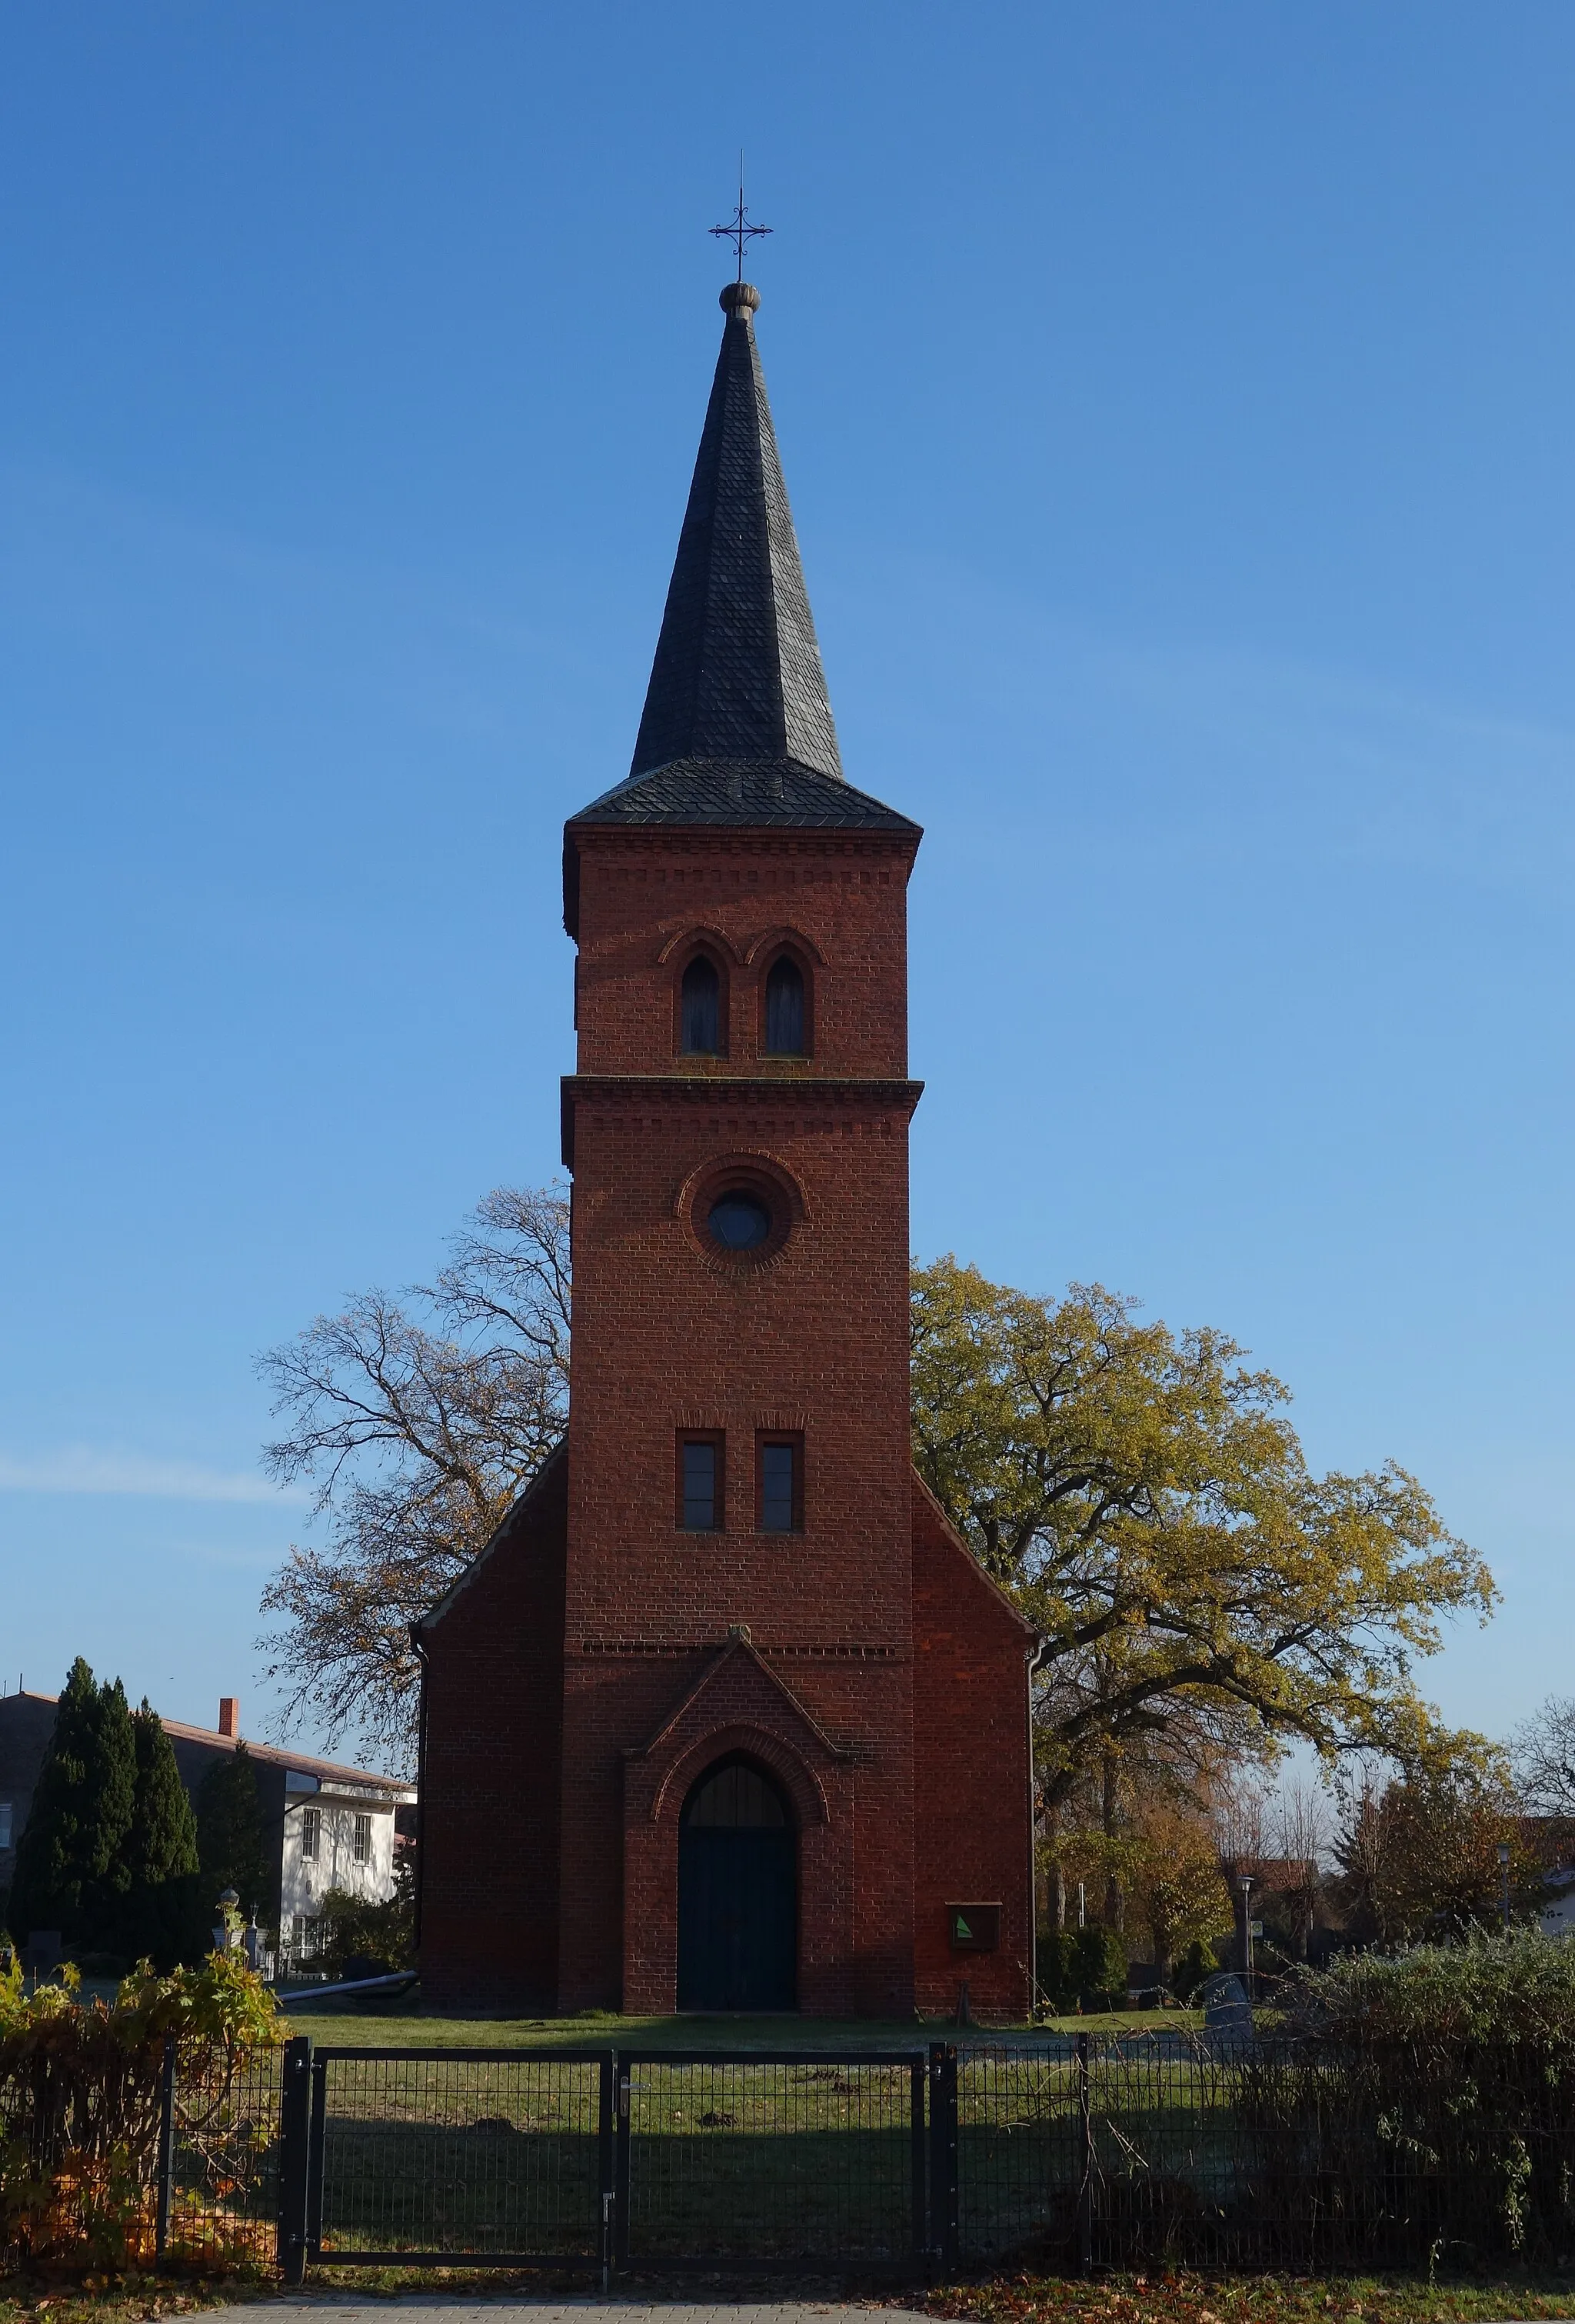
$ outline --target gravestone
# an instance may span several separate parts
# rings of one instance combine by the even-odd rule
[[[1205,2037],[1219,2052],[1250,2045],[1254,2038],[1253,2010],[1242,1978],[1238,1974],[1227,1972],[1208,1978],[1201,1988]]]

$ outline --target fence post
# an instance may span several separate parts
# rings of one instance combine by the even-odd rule
[[[935,2043],[930,2046],[929,2082],[930,2098],[929,2250],[932,2259],[946,2269],[954,2268],[958,2260],[960,2214],[958,2152],[957,2052],[948,2044]]]
[[[278,2260],[286,2285],[299,2286],[304,2282],[308,2253],[311,2104],[311,2037],[295,2036],[284,2047],[280,2120]]]
[[[615,2050],[602,2053],[599,2060],[598,2151],[598,2185],[600,2213],[600,2255],[603,2292],[609,2293],[614,2258],[614,2226],[616,2211],[616,2163],[614,2135],[614,2088],[618,2062]]]
[[[311,2091],[308,2141],[308,2183],[305,2231],[307,2258],[315,2263],[320,2259],[321,2250],[327,2107],[327,2060],[314,2058],[311,2062]]]
[[[631,2226],[631,2064],[622,2052],[615,2059],[616,2117],[615,2127],[613,2216],[613,2258],[615,2266],[626,2267],[630,2258]]]
[[[161,2082],[161,2102],[156,2164],[155,2212],[155,2266],[161,2270],[168,2254],[173,2191],[177,2043],[173,2036],[165,2037]]]
[[[1076,2075],[1080,2127],[1082,2168],[1077,2207],[1078,2253],[1080,2271],[1086,2275],[1092,2270],[1092,2211],[1094,2158],[1090,2079],[1090,2037],[1084,2033],[1076,2037]]]

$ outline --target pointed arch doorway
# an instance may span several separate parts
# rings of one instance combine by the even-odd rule
[[[788,1802],[777,1782],[758,1762],[733,1754],[707,1769],[692,1786],[681,1814],[678,1851],[678,1952],[677,2004],[679,2010],[792,2011],[797,2005],[797,1836]]]

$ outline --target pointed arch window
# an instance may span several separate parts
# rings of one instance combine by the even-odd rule
[[[806,1054],[806,1016],[805,979],[802,971],[791,955],[783,953],[772,964],[766,981],[765,1003],[764,1051],[770,1056],[797,1056]]]
[[[721,1054],[721,980],[715,964],[705,954],[697,954],[685,968],[680,987],[680,1050],[686,1055],[714,1056]]]

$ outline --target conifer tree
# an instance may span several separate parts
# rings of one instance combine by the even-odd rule
[[[144,1698],[132,1720],[135,1754],[134,1811],[124,1849],[124,1860],[131,1883],[156,1884],[198,1870],[197,1828],[193,1810],[180,1778],[174,1751],[159,1717]]]
[[[132,1719],[135,1755],[134,1810],[121,1857],[127,1882],[119,1923],[117,1950],[132,1960],[149,1956],[161,1970],[201,1957],[208,1946],[213,1914],[202,1894],[195,1815],[180,1778],[173,1749],[158,1717],[145,1699]]]
[[[262,1818],[254,1766],[244,1742],[238,1742],[234,1753],[212,1767],[203,1780],[198,1794],[197,1832],[205,1905],[210,1909],[226,1886],[236,1889],[242,1912],[249,1915],[266,1907],[269,1886],[262,1835]]]
[[[23,1942],[32,1929],[59,1929],[68,1945],[81,1950],[112,1940],[117,1908],[129,1880],[122,1855],[134,1811],[136,1782],[135,1746],[128,1706],[120,1682],[99,1686],[85,1659],[77,1657],[68,1677],[20,1844],[8,1918]]]

